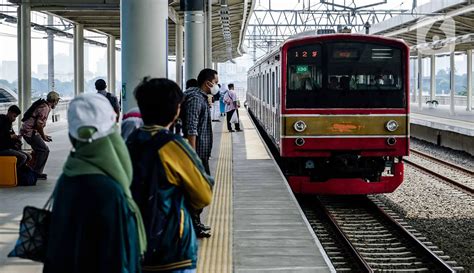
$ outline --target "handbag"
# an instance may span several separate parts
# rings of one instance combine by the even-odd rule
[[[234,111],[230,120],[230,123],[239,123],[239,119],[238,117],[237,110],[234,110]]]
[[[46,255],[48,238],[50,229],[51,211],[51,196],[46,203],[43,209],[30,206],[26,206],[23,211],[23,216],[20,222],[19,237],[13,250],[8,255],[8,257],[16,257],[33,260],[33,261],[44,262]]]

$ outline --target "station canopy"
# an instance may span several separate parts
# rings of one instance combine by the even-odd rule
[[[31,3],[32,10],[37,11],[44,12],[61,17],[74,23],[78,23],[83,25],[85,29],[103,34],[113,35],[120,40],[120,0],[27,0]],[[212,23],[212,40],[213,62],[224,62],[240,56],[244,53],[243,42],[253,3],[253,0],[213,0]],[[177,22],[183,23],[184,12],[180,10],[180,0],[169,0],[168,38],[169,52],[170,55],[175,55],[175,31]],[[12,3],[19,4],[26,1],[18,0],[8,0]]]
[[[455,45],[455,50],[462,51],[474,48],[474,5],[471,0],[444,0],[442,1],[434,0],[426,4],[420,6],[413,10],[413,14],[410,13],[396,16],[372,26],[369,33],[396,38],[403,39],[411,46],[413,51],[424,46],[432,48],[442,47],[448,44]]]

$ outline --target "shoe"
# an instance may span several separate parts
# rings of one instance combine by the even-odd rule
[[[42,174],[38,174],[37,177],[38,180],[47,180],[47,174],[43,173]]]
[[[235,130],[238,132],[239,132],[243,131],[240,129]]]
[[[196,231],[196,236],[199,238],[207,238],[211,237],[211,234],[207,231],[205,231],[200,229]]]
[[[230,132],[236,132],[233,130],[227,130]]]
[[[197,228],[198,228],[204,231],[210,231],[211,229],[211,227],[209,226],[207,226],[201,223],[199,223],[198,225],[197,223]]]

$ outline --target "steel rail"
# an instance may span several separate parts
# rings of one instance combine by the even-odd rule
[[[411,152],[415,154],[423,156],[429,159],[437,162],[441,164],[446,165],[453,168],[467,173],[471,175],[474,175],[474,171],[466,168],[447,161],[442,160],[435,157],[429,154],[411,148],[410,151]]]

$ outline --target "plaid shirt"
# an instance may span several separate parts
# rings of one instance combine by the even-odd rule
[[[182,107],[183,132],[185,136],[196,136],[196,152],[200,158],[206,160],[210,158],[213,141],[213,136],[211,118],[207,95],[199,88],[194,88],[186,89],[185,98]]]

